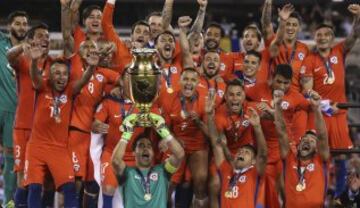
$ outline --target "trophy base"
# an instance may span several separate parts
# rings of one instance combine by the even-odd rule
[[[143,127],[152,127],[153,125],[153,124],[150,118],[150,109],[152,104],[137,104],[138,109],[139,107],[140,113],[136,116],[138,116],[136,124],[136,126]]]

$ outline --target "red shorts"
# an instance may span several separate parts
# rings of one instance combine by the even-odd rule
[[[25,155],[27,143],[28,143],[31,134],[31,130],[29,129],[15,129],[14,127],[13,131],[14,147],[13,145],[14,159],[15,163],[14,164],[14,171],[17,172],[23,172],[24,170]]]
[[[29,143],[26,150],[26,157],[24,173],[24,182],[25,186],[29,185],[34,183],[43,184],[45,179],[46,173],[50,172],[55,184],[57,189],[62,185],[69,182],[74,182],[74,178],[73,165],[70,157],[69,150],[65,147],[60,147],[54,146],[33,144]]]
[[[347,114],[343,112],[330,117],[325,115],[323,116],[325,121],[328,132],[329,142],[329,147],[332,149],[349,149],[353,147],[353,145],[349,135],[349,131],[347,118]],[[313,113],[310,113],[309,116],[309,129],[315,129],[314,118],[314,117]]]
[[[183,160],[180,166],[177,171],[173,174],[172,174],[171,178],[171,182],[175,184],[180,184],[186,182],[190,182],[192,177],[191,176],[191,172],[187,164],[186,160]]]
[[[299,111],[296,111],[294,115],[293,115],[291,131],[292,132],[292,136],[291,137],[294,142],[299,145],[300,139],[305,133],[307,129],[308,114],[307,111],[301,110],[297,110]]]
[[[70,130],[69,135],[69,148],[71,152],[72,159],[75,175],[77,177],[81,177],[82,179],[86,181],[90,181],[94,180],[94,169],[92,161],[90,155],[90,141],[91,137],[89,133],[81,132],[83,131],[74,130]]]
[[[208,143],[204,140],[206,139],[201,139],[200,141],[185,139],[183,139],[179,138],[178,140],[183,147],[186,154],[190,154],[197,151],[206,150],[208,149]]]
[[[273,208],[280,208],[279,198],[276,187],[276,181],[279,176],[280,178],[280,175],[282,171],[282,162],[283,161],[279,160],[277,162],[268,164],[266,166],[264,180],[265,178],[265,195],[266,207]]]

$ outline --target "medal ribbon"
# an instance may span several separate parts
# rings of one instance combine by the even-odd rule
[[[119,101],[120,105],[120,113],[123,120],[129,115],[133,112],[135,104],[134,106],[132,103],[132,105],[128,112],[126,112],[125,105],[125,101],[124,99],[120,99]]]
[[[228,112],[228,118],[230,119],[231,125],[231,130],[234,137],[235,142],[237,140],[238,140],[241,135],[238,134],[238,130],[240,130],[236,128],[236,124],[233,118],[232,117],[230,112]],[[243,108],[240,112],[240,117],[241,115],[240,121],[244,120],[243,119]]]
[[[330,59],[325,59],[321,57],[324,64],[327,72],[328,78],[333,78],[333,72],[330,61],[328,60]]]
[[[166,71],[162,71],[164,72],[162,73],[164,78],[166,82],[166,88],[171,88],[171,79],[172,73],[170,67],[167,68],[168,73],[166,75]]]
[[[286,44],[284,42],[283,44],[286,49],[286,59],[288,64],[291,65],[292,62],[295,56],[296,51],[297,47],[297,43],[296,41],[294,47],[291,52],[290,57],[288,55],[288,48]]]
[[[305,169],[301,170],[300,160],[298,158],[297,170],[298,178],[298,182],[299,180],[298,184],[302,184],[303,185],[304,178],[307,167],[307,166],[303,168]]]
[[[212,88],[212,87],[208,79],[205,77],[205,80],[207,84],[207,88],[209,89]],[[214,82],[215,80],[215,91],[217,94],[218,88],[218,84],[215,78]]]
[[[144,190],[145,194],[151,194],[150,187],[150,176],[152,172],[153,168],[150,168],[150,169],[147,175],[145,177],[142,173],[138,168],[136,168],[136,172],[141,176],[141,184]]]
[[[237,183],[237,182],[241,176],[251,168],[254,166],[249,166],[251,167],[245,168],[234,174],[232,176],[229,182],[228,189],[228,191],[232,191],[233,187],[235,187]]]
[[[187,117],[188,114],[188,111],[186,109],[186,98],[183,96],[181,96],[180,99],[181,104],[181,108],[184,113]],[[193,108],[193,104],[197,97],[196,95],[193,95],[190,100],[191,106],[191,111]]]
[[[53,116],[55,119],[60,118],[60,102],[61,104],[60,98],[63,93],[62,91],[59,96],[55,96],[55,94],[53,90],[50,92],[52,93],[53,101],[53,108],[54,106],[53,112]]]

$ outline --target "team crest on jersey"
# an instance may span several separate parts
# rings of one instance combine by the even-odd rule
[[[304,53],[300,52],[299,54],[298,52],[298,56],[299,60],[303,61],[305,57]]]
[[[244,175],[240,176],[239,181],[241,183],[245,183],[246,181],[246,177],[247,176]]]
[[[97,73],[96,78],[99,82],[102,82],[104,78],[104,76],[100,74],[98,74]]]
[[[223,97],[224,93],[224,91],[220,90],[218,90],[217,93],[219,97]]]
[[[156,173],[151,173],[150,176],[150,180],[154,181],[158,181],[158,173],[154,172]]]
[[[309,163],[311,164],[307,165],[306,169],[310,172],[314,171],[315,167],[314,163]]]
[[[283,110],[287,110],[289,106],[289,102],[285,101],[284,101],[281,103],[281,107]]]
[[[177,68],[175,66],[171,66],[173,67],[170,67],[170,72],[176,74],[177,72]]]
[[[221,71],[225,71],[226,67],[227,66],[223,63],[220,64],[220,69]]]
[[[248,120],[244,120],[242,123],[242,126],[247,127],[249,126],[250,122]]]
[[[65,95],[61,95],[59,99],[61,103],[65,104],[67,101],[67,96]]]
[[[337,64],[338,62],[338,58],[336,56],[332,56],[330,59],[330,62],[333,64]]]

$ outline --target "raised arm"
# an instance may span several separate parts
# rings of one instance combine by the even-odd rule
[[[61,4],[61,29],[63,37],[64,43],[64,56],[67,58],[71,57],[72,53],[73,55],[74,45],[74,39],[72,35],[72,29],[74,22],[73,24],[71,15],[72,16],[70,7],[71,5],[71,1],[67,0],[60,0]]]
[[[197,0],[198,4],[199,4],[199,8],[196,19],[195,20],[190,30],[190,33],[201,33],[204,23],[206,11],[207,6],[208,2],[207,0]]]
[[[209,133],[208,137],[210,140],[210,144],[211,144],[214,156],[215,163],[218,168],[222,164],[225,159],[225,157],[223,149],[219,141],[220,136],[216,126],[215,119],[215,101],[216,97],[215,93],[210,93],[209,91],[207,98],[206,97],[205,111],[207,115],[208,120],[207,121],[208,129],[208,133]]]
[[[75,82],[73,89],[73,95],[77,95],[81,90],[88,82],[93,74],[98,65],[99,61],[99,57],[97,53],[98,52],[91,52],[87,58],[86,59],[88,66],[80,79]]]
[[[126,165],[123,159],[126,149],[128,142],[130,141],[133,134],[133,129],[136,122],[137,116],[136,114],[131,114],[125,118],[120,128],[120,130],[122,133],[122,135],[113,152],[112,157],[112,165],[115,172],[115,174],[118,178],[123,176],[124,171],[126,167]]]
[[[259,175],[263,175],[265,171],[265,169],[267,162],[267,148],[265,139],[261,126],[260,121],[260,117],[254,108],[249,108],[250,114],[249,122],[250,122],[254,129],[254,131],[256,139],[257,146],[256,165],[257,171]]]
[[[8,50],[7,54],[7,58],[10,65],[15,69],[18,62],[18,59],[24,51],[28,51],[30,49],[30,45],[26,42],[24,42],[22,43],[17,45]]]
[[[165,163],[165,168],[170,174],[175,173],[178,168],[181,164],[182,160],[184,159],[185,153],[183,148],[170,132],[165,123],[165,119],[161,116],[151,112],[150,117],[157,132],[160,136],[166,143],[172,154],[169,158]]]
[[[171,30],[171,24],[173,13],[173,6],[174,0],[165,0],[165,1],[162,12],[162,22],[163,30]]]
[[[42,78],[40,70],[38,68],[38,62],[42,55],[42,53],[41,46],[39,45],[32,44],[32,45],[29,50],[29,53],[32,60],[31,65],[30,72],[30,76],[32,81],[33,87],[37,90],[39,90],[42,86]]]
[[[183,67],[184,69],[188,68],[192,68],[194,67],[194,63],[191,55],[190,50],[189,42],[187,38],[187,33],[192,20],[189,16],[183,16],[178,19],[178,25],[180,30],[179,39],[180,37],[181,52],[182,50]]]
[[[274,123],[277,131],[280,147],[280,155],[282,159],[285,159],[288,154],[289,150],[290,150],[289,139],[286,128],[286,126],[281,106],[282,99],[284,95],[285,94],[281,91],[279,90],[275,90],[273,95],[274,99],[275,111],[275,119]]]
[[[270,39],[274,34],[274,32],[271,20],[272,18],[272,0],[265,0],[264,6],[263,7],[261,19],[262,31],[265,40],[266,40]]]
[[[318,138],[318,152],[321,158],[325,161],[329,160],[330,154],[330,153],[328,141],[328,134],[325,122],[321,111],[320,104],[321,97],[314,91],[312,91],[310,95],[310,101],[312,109],[314,113],[315,121],[315,125],[316,131]]]
[[[280,46],[283,42],[285,34],[286,21],[288,20],[291,14],[294,10],[294,9],[293,5],[289,4],[286,4],[282,9],[278,9],[279,19],[280,19],[279,26],[277,30],[275,38],[270,45],[269,49],[271,58],[272,57],[274,57],[278,56],[279,52],[279,48]]]
[[[353,23],[352,27],[353,29],[349,36],[346,38],[344,46],[344,50],[347,52],[350,51],[355,44],[360,35],[360,5],[358,4],[352,4],[350,5],[349,5],[348,9],[353,15]]]

